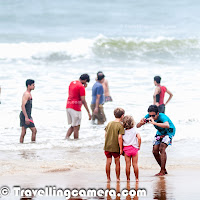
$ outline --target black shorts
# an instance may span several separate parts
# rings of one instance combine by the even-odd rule
[[[165,113],[165,106],[166,105],[162,104],[158,106],[158,112],[161,113]]]
[[[33,120],[32,122],[32,117],[29,117],[30,123],[28,126],[25,122],[25,117],[23,113],[24,112],[21,112],[19,118],[20,116],[20,127],[30,128],[35,127]]]

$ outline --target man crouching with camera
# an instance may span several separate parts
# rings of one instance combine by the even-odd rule
[[[137,128],[139,128],[145,124],[148,123],[152,123],[157,130],[153,143],[153,154],[157,162],[161,168],[160,172],[155,176],[162,176],[166,174],[167,174],[166,167],[165,169],[167,157],[166,152],[166,148],[170,145],[172,144],[172,139],[175,134],[175,130],[176,130],[174,125],[168,116],[167,116],[163,113],[159,113],[158,111],[158,107],[155,105],[151,105],[148,109],[148,114],[137,124]]]

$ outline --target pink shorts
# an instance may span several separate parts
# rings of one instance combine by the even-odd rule
[[[105,151],[105,154],[107,158],[111,158],[113,156],[115,158],[119,157],[121,155],[119,153],[113,152]]]
[[[138,149],[132,146],[124,146],[123,149],[124,153],[129,157],[133,157],[136,156],[137,152],[138,154]]]

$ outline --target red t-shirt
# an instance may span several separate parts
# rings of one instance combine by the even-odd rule
[[[81,96],[85,96],[85,88],[82,83],[78,80],[74,81],[72,81],[69,86],[69,89],[68,94],[69,94],[67,102],[66,108],[71,108],[77,111],[81,111],[82,102],[81,100]]]

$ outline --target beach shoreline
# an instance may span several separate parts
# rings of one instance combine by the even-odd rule
[[[64,161],[50,161],[43,163],[45,161],[32,161],[28,160],[20,166],[20,161],[17,161],[19,166],[15,168],[21,167],[21,171],[13,171],[13,173],[7,172],[1,174],[0,181],[0,186],[7,186],[12,189],[13,187],[18,186],[25,189],[30,188],[34,189],[39,188],[51,187],[74,190],[75,189],[79,190],[83,189],[87,190],[92,188],[97,190],[102,189],[113,189],[117,191],[121,191],[124,189],[135,189],[136,191],[139,189],[145,189],[148,195],[140,198],[144,199],[198,199],[198,179],[200,176],[200,168],[185,168],[175,169],[169,168],[168,175],[157,177],[153,175],[159,171],[159,167],[152,169],[144,169],[140,166],[139,177],[139,181],[138,185],[135,181],[133,170],[131,168],[131,179],[130,183],[127,183],[124,166],[121,167],[121,179],[119,183],[116,180],[114,168],[114,163],[112,164],[111,177],[111,182],[107,184],[106,176],[104,168],[80,168],[72,166],[63,165]],[[14,196],[12,191],[9,197],[4,197],[1,199],[18,199],[19,197]],[[35,163],[31,172],[26,170],[26,169],[31,167]],[[6,161],[1,161],[2,168],[6,163]],[[33,199],[45,199],[45,197],[36,197]],[[90,198],[85,196],[84,199],[96,199],[96,197]],[[127,199],[128,197],[121,196],[119,199]],[[64,199],[60,197],[53,197],[52,199]],[[101,199],[107,199],[107,197],[101,197]],[[47,198],[51,199],[51,197]]]
[[[127,188],[144,188],[147,192],[147,197],[137,197],[133,199],[186,200],[194,200],[199,199],[198,179],[200,175],[200,153],[199,149],[200,137],[200,112],[199,108],[200,96],[199,78],[200,70],[200,28],[199,24],[200,14],[199,10],[200,2],[184,0],[180,1],[110,1],[106,0],[98,1],[85,0],[69,1],[14,0],[12,1],[1,1],[0,12],[1,19],[0,40],[0,71],[1,100],[0,109],[1,114],[0,127],[0,200],[23,200],[12,193],[8,196],[1,196],[2,188],[7,185],[13,192],[13,186],[20,186],[24,188],[43,188],[47,186],[73,189],[90,188],[101,189],[112,188],[118,191]],[[137,124],[148,113],[147,109],[153,102],[153,96],[155,89],[154,76],[161,76],[163,85],[173,93],[173,98],[166,106],[166,114],[172,121],[176,128],[176,132],[172,143],[167,149],[167,158],[166,167],[168,174],[163,177],[153,176],[161,170],[152,153],[152,143],[156,134],[156,130],[152,124],[147,124],[138,129],[142,141],[138,159],[139,173],[139,183],[137,184],[131,167],[131,182],[127,185],[125,170],[125,157],[120,157],[121,169],[121,181],[117,184],[115,173],[115,164],[112,160],[111,173],[111,183],[107,183],[105,170],[106,158],[104,154],[105,132],[105,126],[114,119],[113,110],[118,107],[125,109],[125,115],[131,115]],[[74,140],[72,134],[70,139],[65,140],[66,133],[69,127],[66,112],[66,104],[71,81],[78,80],[81,74],[87,73],[90,77],[90,81],[86,89],[85,98],[89,108],[92,100],[92,86],[96,83],[97,71],[102,71],[109,84],[109,91],[113,101],[104,103],[104,110],[107,120],[102,126],[90,121],[86,109],[82,106],[82,118],[78,140]],[[28,128],[22,145],[19,141],[21,132],[19,115],[21,111],[22,96],[27,87],[25,83],[28,78],[35,80],[35,90],[31,92],[33,103],[31,115],[37,130],[36,142],[31,142],[32,132]],[[64,197],[43,197],[35,196],[32,200],[64,200]],[[88,196],[78,199],[131,199],[126,197],[108,198],[92,198]]]

